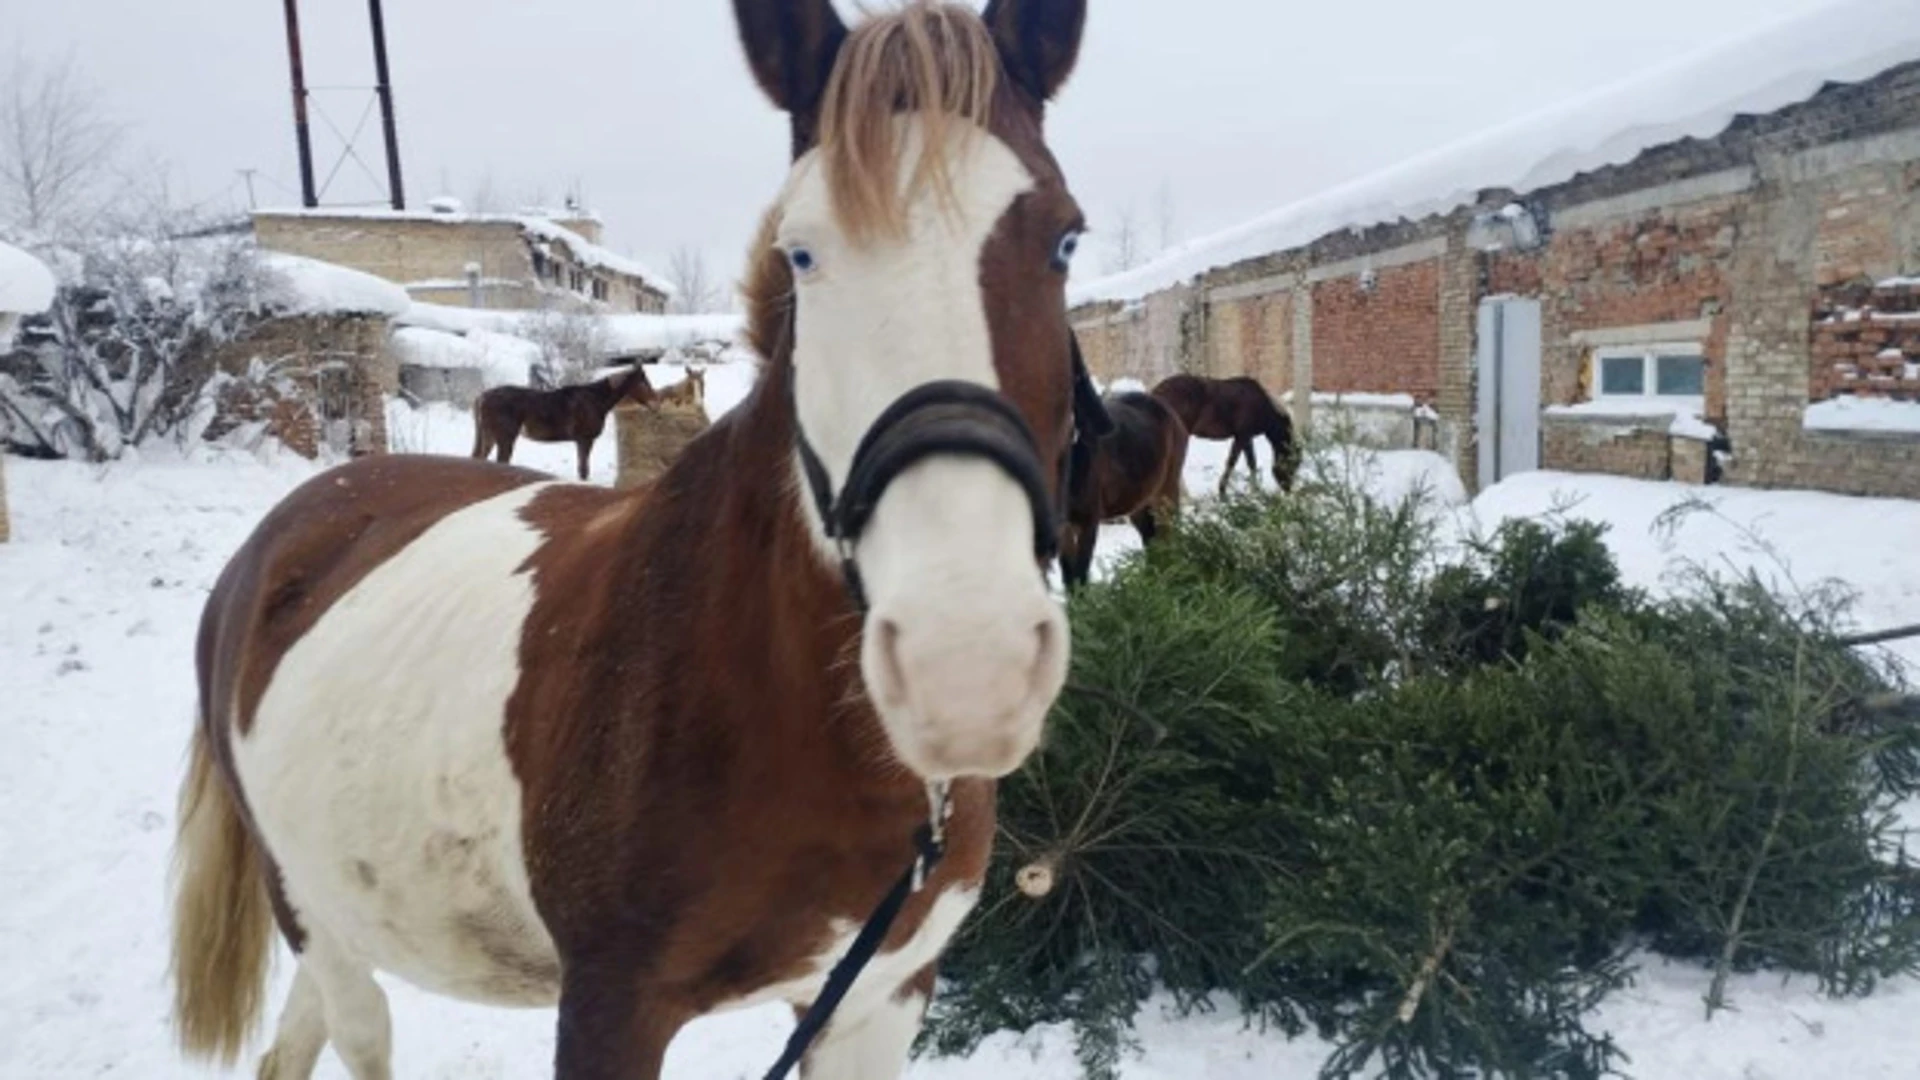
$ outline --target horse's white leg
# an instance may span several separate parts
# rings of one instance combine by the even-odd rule
[[[303,961],[300,966],[281,1016],[273,1045],[259,1063],[258,1080],[309,1080],[327,1037],[323,1001],[317,985]]]
[[[802,1076],[808,1080],[898,1080],[905,1072],[913,1043],[923,1021],[927,998],[916,988],[909,988],[901,995],[891,995],[863,1015],[832,1023],[803,1061]]]
[[[326,1034],[353,1080],[391,1080],[391,1024],[385,992],[376,983],[369,968],[346,954],[325,934],[309,933],[301,957],[301,973],[310,973],[322,1001]]]

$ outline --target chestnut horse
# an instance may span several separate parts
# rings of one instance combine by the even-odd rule
[[[516,439],[522,435],[539,442],[573,442],[577,446],[579,479],[588,480],[590,451],[604,430],[608,413],[626,398],[643,405],[654,405],[658,397],[637,363],[625,375],[615,374],[583,385],[544,390],[510,386],[496,387],[485,392],[474,402],[475,442],[471,457],[484,460],[497,448],[499,464],[510,464]]]
[[[1253,439],[1265,436],[1273,452],[1272,476],[1283,491],[1291,490],[1299,462],[1291,415],[1273,401],[1262,386],[1250,377],[1214,379],[1182,374],[1167,378],[1154,387],[1152,395],[1169,405],[1179,416],[1193,437],[1212,440],[1232,440],[1233,444],[1218,489],[1224,495],[1237,462],[1244,454],[1250,476],[1257,478],[1258,472]]]
[[[1070,589],[1087,582],[1102,521],[1129,518],[1145,544],[1153,543],[1159,528],[1177,511],[1183,493],[1181,484],[1188,439],[1187,429],[1170,407],[1146,393],[1131,392],[1105,398],[1105,405],[1115,427],[1107,437],[1075,443],[1066,528],[1062,529],[1060,562],[1063,581]]]
[[[764,361],[756,389],[650,485],[619,492],[471,459],[399,456],[362,459],[318,476],[269,513],[219,577],[196,644],[201,708],[182,796],[173,936],[176,1032],[189,1055],[233,1061],[260,1012],[273,923],[291,947],[298,967],[261,1076],[304,1079],[329,1042],[356,1080],[391,1077],[389,1012],[376,970],[453,997],[506,1006],[558,1005],[554,1075],[565,1080],[657,1080],[669,1040],[698,1015],[761,1002],[806,1007],[865,919],[947,808],[944,857],[918,885],[801,1067],[808,1078],[897,1078],[922,1020],[939,954],[977,898],[995,829],[994,782],[1026,760],[1066,675],[1069,627],[1044,580],[1072,420],[1066,278],[1084,221],[1043,138],[1043,109],[1076,62],[1085,0],[993,0],[983,13],[919,0],[848,29],[829,0],[733,0],[739,32],[757,83],[791,119],[792,169],[749,257],[749,342]]]
[[[668,388],[656,392],[656,404],[660,406],[672,406],[692,408],[705,407],[705,373],[703,369],[690,369],[686,370],[684,378],[679,382]]]

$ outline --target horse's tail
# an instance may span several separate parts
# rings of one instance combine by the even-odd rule
[[[272,916],[262,853],[214,760],[204,727],[194,733],[188,774],[180,794],[176,856],[171,971],[174,984],[174,1023],[180,1046],[188,1056],[232,1065],[255,1027],[263,1007],[270,952]]]

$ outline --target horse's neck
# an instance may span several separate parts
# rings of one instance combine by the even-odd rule
[[[588,399],[596,410],[603,415],[611,411],[625,394],[628,388],[623,384],[617,384],[610,380],[600,380],[588,385],[589,395]]]
[[[726,691],[718,696],[764,713],[724,720],[778,746],[778,760],[844,775],[850,794],[918,795],[919,785],[886,760],[884,736],[864,696],[856,663],[859,625],[838,575],[823,562],[800,509],[793,454],[793,425],[781,372],[775,371],[739,406],[688,447],[652,488],[634,524],[635,540],[624,555],[632,572],[657,584],[635,584],[655,596],[668,595],[675,610],[653,613],[654,628],[724,644],[728,655],[711,654],[697,672],[676,674],[731,688],[747,678],[756,685],[751,692]]]

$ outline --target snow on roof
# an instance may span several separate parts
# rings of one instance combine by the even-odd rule
[[[403,221],[436,224],[501,224],[517,226],[529,235],[544,241],[564,245],[576,260],[585,266],[643,280],[650,287],[672,297],[674,291],[666,279],[638,260],[619,254],[588,240],[542,212],[513,214],[425,211],[397,211],[381,208],[352,207],[270,209],[257,211],[257,216],[331,218],[337,219]],[[558,212],[574,220],[587,219],[583,212]]]
[[[1721,133],[1738,114],[1765,114],[1808,99],[1826,83],[1862,81],[1920,56],[1920,0],[1845,0],[1771,23],[1615,84],[1561,103],[1276,210],[1251,221],[1177,246],[1141,267],[1069,288],[1070,304],[1135,300],[1213,269],[1253,257],[1294,249],[1335,232],[1448,212],[1475,201],[1482,190],[1535,191],[1605,166],[1627,163],[1647,149],[1689,137],[1707,138]]]
[[[664,315],[629,314],[610,317],[606,322],[609,349],[616,354],[663,352],[679,347],[712,341],[731,342],[737,339],[744,325],[743,317],[736,315]]]
[[[276,252],[261,252],[260,264],[278,281],[273,307],[296,314],[371,314],[396,317],[407,311],[412,302],[405,290],[377,276],[327,262]]]
[[[16,247],[0,242],[0,314],[24,315],[41,313],[51,305],[56,291],[56,281],[51,271],[36,257]]]
[[[485,386],[526,385],[531,382],[531,368],[541,357],[539,345],[524,339],[483,330],[476,330],[463,335],[416,327],[400,327],[391,336],[390,346],[400,364],[405,366],[452,369],[472,369],[481,372]]]
[[[615,357],[654,352],[663,353],[679,347],[706,342],[732,342],[738,338],[745,322],[740,315],[677,315],[627,314],[600,316],[605,332],[603,347],[608,356]],[[524,334],[530,322],[546,317],[546,312],[519,310],[484,310],[416,302],[398,320],[400,324],[459,334],[478,330],[504,334]]]

